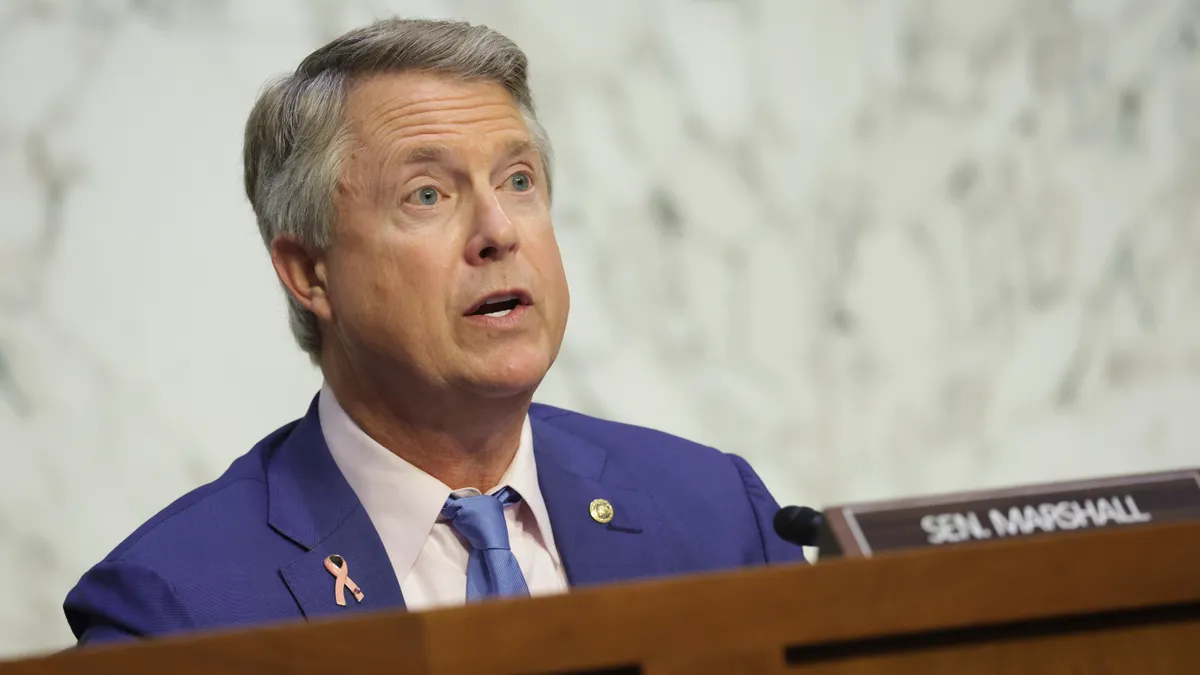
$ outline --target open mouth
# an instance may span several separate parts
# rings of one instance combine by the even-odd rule
[[[519,306],[530,304],[527,298],[521,293],[511,292],[490,296],[465,315],[469,316],[505,317]]]

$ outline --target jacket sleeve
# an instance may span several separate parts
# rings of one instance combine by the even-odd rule
[[[802,548],[783,540],[775,533],[773,520],[780,507],[765,485],[756,473],[744,459],[735,455],[729,455],[741,478],[753,511],[758,534],[760,538],[765,562],[770,563],[778,563],[801,562],[805,560]]]
[[[69,624],[80,646],[126,640],[158,634],[185,630],[192,627],[193,623],[185,607],[169,584],[157,572],[136,563],[118,560],[102,562],[87,572],[65,600],[64,609]]]

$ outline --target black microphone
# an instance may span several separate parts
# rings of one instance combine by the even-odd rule
[[[774,531],[784,540],[797,545],[811,547],[816,546],[824,524],[824,518],[820,512],[812,508],[804,506],[789,506],[779,509],[773,520]]]

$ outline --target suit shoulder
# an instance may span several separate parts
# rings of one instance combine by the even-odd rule
[[[646,427],[607,420],[543,404],[535,404],[530,411],[531,417],[569,432],[602,447],[611,454],[636,461],[640,459],[668,464],[685,459],[691,462],[702,462],[713,461],[728,464],[730,456],[717,449],[665,432]]]
[[[548,406],[537,406],[529,415],[540,424],[556,428],[559,452],[578,452],[602,459],[601,482],[637,492],[657,517],[659,531],[674,544],[668,547],[678,559],[676,570],[683,571],[725,569],[777,559],[789,559],[790,552],[778,553],[773,539],[769,546],[765,534],[778,506],[748,464],[740,457],[667,433],[630,424],[617,423]],[[603,453],[589,450],[588,445],[601,449]]]
[[[123,560],[151,565],[157,552],[172,549],[182,541],[191,540],[211,542],[236,524],[261,515],[260,521],[266,523],[266,464],[273,452],[294,427],[295,421],[270,434],[237,459],[216,479],[192,490],[175,500],[136,529],[106,557],[107,561]]]

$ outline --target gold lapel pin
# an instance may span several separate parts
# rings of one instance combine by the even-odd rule
[[[594,499],[589,506],[589,511],[592,518],[597,522],[602,524],[606,524],[612,521],[614,514],[613,508],[610,502],[604,499]]]
[[[341,556],[336,554],[327,557],[324,561],[324,566],[335,578],[335,602],[340,606],[346,607],[345,590],[349,589],[357,602],[362,602],[364,595],[360,588],[348,577],[348,562]]]

